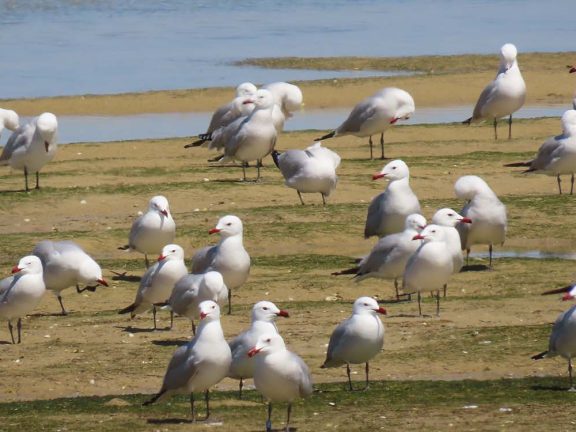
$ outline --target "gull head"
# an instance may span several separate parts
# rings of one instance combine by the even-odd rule
[[[158,256],[158,261],[173,260],[184,260],[184,251],[182,247],[178,245],[174,244],[169,244],[164,246],[159,257]]]
[[[501,47],[500,54],[500,62],[502,66],[505,66],[506,70],[513,66],[516,61],[517,55],[517,49],[514,45],[510,43],[506,43]]]
[[[14,131],[19,128],[19,116],[15,111],[11,110],[0,109],[0,132],[3,126],[4,127],[9,130]]]
[[[237,97],[244,96],[252,96],[256,93],[258,89],[257,88],[253,83],[249,82],[245,82],[240,84],[236,87],[236,95]]]
[[[168,217],[170,212],[168,200],[164,196],[161,195],[152,197],[149,202],[149,207],[148,207],[150,211],[154,211],[159,213],[165,217]]]
[[[455,183],[454,187],[455,193],[458,198],[470,201],[478,194],[495,195],[494,193],[488,185],[483,179],[478,176],[472,175],[467,175],[459,178]]]
[[[381,171],[381,172],[373,175],[373,181],[381,178],[385,178],[390,181],[398,180],[409,177],[409,169],[405,162],[401,160],[393,160],[386,165]]]
[[[220,309],[217,303],[211,300],[202,301],[198,306],[200,320],[205,321],[212,321],[220,319]]]
[[[405,229],[410,229],[415,231],[419,233],[426,227],[427,221],[425,217],[419,214],[414,213],[407,216],[405,222]]]
[[[249,357],[253,357],[258,354],[265,353],[265,354],[280,350],[285,349],[285,344],[283,338],[278,334],[270,334],[263,334],[257,341],[255,346],[251,348],[248,352]]]
[[[376,300],[370,297],[360,297],[356,299],[353,305],[353,314],[371,314],[375,315],[377,313],[385,315],[387,314],[386,310],[382,307],[380,307]]]
[[[419,234],[413,237],[413,240],[423,240],[424,244],[432,241],[445,241],[445,236],[444,231],[440,225],[431,224],[426,226],[426,228]]]
[[[78,271],[78,278],[81,283],[86,284],[91,284],[95,283],[107,287],[109,286],[107,281],[103,277],[101,268],[92,258],[88,257],[88,258],[84,260]]]
[[[35,274],[42,273],[43,269],[42,264],[39,258],[34,255],[29,255],[21,258],[18,264],[12,268],[12,274],[19,274],[23,275],[28,274]]]
[[[283,317],[288,318],[289,316],[288,312],[284,310],[280,310],[274,303],[267,301],[260,301],[253,306],[252,313],[252,321],[260,321],[273,322],[278,317]]]
[[[271,92],[265,89],[260,89],[250,98],[245,100],[243,104],[253,103],[256,109],[268,109],[274,106],[274,100],[273,96]]]
[[[228,237],[240,234],[242,234],[243,230],[243,225],[241,220],[236,216],[232,215],[228,215],[221,218],[218,222],[215,228],[212,228],[209,232],[209,234],[219,233],[223,237]]]
[[[50,145],[54,139],[58,127],[58,123],[57,119],[55,115],[47,112],[40,115],[36,120],[36,129],[38,133],[44,141],[46,153],[47,151],[48,153]]]
[[[440,226],[449,227],[455,227],[459,223],[472,223],[471,219],[462,216],[452,209],[448,208],[444,208],[437,211],[434,215],[431,221],[432,223]]]

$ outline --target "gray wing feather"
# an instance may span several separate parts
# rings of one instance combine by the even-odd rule
[[[201,249],[196,252],[192,259],[192,273],[196,274],[201,273],[205,273],[211,265],[216,255],[218,246],[217,245],[213,246],[208,246]]]
[[[342,342],[345,337],[347,333],[347,328],[346,324],[348,320],[347,318],[346,320],[342,322],[336,327],[331,335],[328,346],[326,359],[324,365],[328,367],[333,367],[338,366],[344,364],[342,361],[334,359],[335,353],[339,346]]]
[[[294,361],[298,366],[298,372],[299,392],[301,397],[305,397],[313,393],[313,387],[312,378],[309,369],[307,365],[297,354],[291,353]]]
[[[358,132],[361,128],[363,124],[369,120],[373,116],[376,111],[371,97],[367,100],[365,100],[356,105],[351,112],[346,120],[338,127],[337,132],[339,134]]]
[[[366,222],[364,234],[365,238],[375,235],[379,235],[378,233],[382,220],[381,207],[382,209],[382,200],[385,199],[384,196],[385,192],[383,192],[375,197],[371,202],[368,209]]]
[[[33,131],[31,128],[31,125],[27,124],[17,129],[9,138],[6,144],[0,157],[0,161],[9,161],[13,154],[18,148],[23,147],[27,145],[31,142]]]
[[[185,386],[188,381],[199,371],[194,361],[192,353],[193,341],[192,342],[178,348],[174,353],[170,361],[165,374],[162,387],[161,392],[175,390],[177,390]]]
[[[376,244],[368,256],[363,259],[360,264],[360,268],[358,274],[365,274],[377,271],[386,260],[387,256],[397,247],[399,238],[402,236],[402,233],[395,233],[382,238]]]
[[[495,80],[485,87],[480,95],[478,100],[474,108],[472,119],[479,119],[483,118],[481,111],[482,111],[483,107],[490,103],[492,99],[496,93],[496,85]]]
[[[292,178],[298,174],[301,169],[307,162],[307,161],[312,155],[304,151],[300,150],[289,150],[279,155],[279,168],[285,179]]]
[[[549,139],[541,145],[535,158],[531,161],[530,166],[530,170],[545,170],[552,161],[557,151],[562,149],[563,145],[559,140],[563,138],[562,134],[561,136],[554,137]]]

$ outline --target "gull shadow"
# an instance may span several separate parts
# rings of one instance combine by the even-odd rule
[[[0,345],[13,345],[11,341],[0,341]]]
[[[543,385],[534,385],[530,387],[531,390],[540,391],[555,391],[562,392],[571,393],[568,388],[559,386]]]
[[[169,331],[170,329],[169,327],[161,328],[140,328],[129,326],[124,327],[122,326],[115,326],[115,328],[118,328],[125,332],[130,333],[150,333],[164,331]]]
[[[166,346],[164,347],[173,346],[181,346],[187,344],[189,341],[189,339],[159,339],[161,340],[156,340],[152,341],[152,344],[159,346]]]
[[[133,275],[129,275],[125,274],[128,272],[120,273],[116,272],[112,271],[112,272],[115,276],[114,275],[111,279],[115,281],[141,282],[141,277],[139,276]]]
[[[197,423],[187,418],[166,418],[164,419],[147,419],[147,423],[150,424],[162,425],[163,424],[192,424]]]
[[[75,313],[67,311],[69,312],[65,315],[64,316],[61,312],[43,313],[37,313],[29,314],[26,316],[33,317],[68,317],[73,316],[73,314]]]
[[[401,313],[403,314],[388,315],[388,318],[394,318],[398,317],[403,318],[431,318],[436,317],[431,315],[425,314],[420,315],[412,314],[405,314]]]
[[[485,271],[489,271],[490,267],[486,265],[480,264],[477,264],[473,265],[469,265],[463,266],[460,272],[472,272]]]

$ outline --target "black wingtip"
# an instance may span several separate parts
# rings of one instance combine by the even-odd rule
[[[471,117],[467,119],[463,121],[462,120],[462,124],[470,125],[472,121],[472,117]]]
[[[155,395],[150,399],[142,403],[142,406],[147,406],[152,404],[156,402],[165,392],[166,391],[161,391]]]
[[[333,138],[336,134],[336,131],[333,131],[319,138],[315,138],[314,140],[315,142],[320,141],[327,139]]]
[[[532,360],[538,360],[544,358],[548,353],[548,351],[544,351],[544,352],[537,354],[531,357]]]
[[[569,285],[567,286],[547,291],[542,293],[541,295],[551,295],[556,294],[565,293],[571,290],[572,289],[574,285]]]
[[[118,314],[124,314],[129,313],[134,311],[136,307],[135,302],[127,307],[118,311]]]
[[[279,168],[279,156],[282,154],[275,150],[274,149],[271,153],[271,155],[275,165]]]
[[[186,148],[191,148],[200,146],[206,142],[208,140],[203,139],[199,139],[201,140],[198,140],[189,144],[187,144],[183,147]]]
[[[125,251],[130,249],[130,246],[128,245],[123,245],[125,246],[121,246],[116,249],[121,250]]]
[[[358,275],[359,267],[354,267],[352,268],[336,272],[331,273],[331,275],[335,276],[344,275],[348,275],[352,274],[354,275]]]
[[[514,163],[505,164],[502,166],[507,167],[529,167],[531,163],[532,162],[516,162]]]

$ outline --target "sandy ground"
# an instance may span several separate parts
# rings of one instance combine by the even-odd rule
[[[0,200],[1,267],[3,275],[41,239],[75,239],[101,263],[111,287],[82,295],[65,290],[64,301],[71,313],[66,318],[54,315],[59,309],[55,297],[48,292],[37,311],[24,320],[23,344],[10,346],[6,327],[0,328],[0,393],[4,401],[76,396],[156,392],[173,349],[190,338],[190,324],[179,318],[172,331],[151,331],[151,314],[145,314],[131,321],[116,311],[132,302],[137,282],[113,281],[113,271],[126,271],[136,277],[144,272],[142,256],[116,250],[125,243],[130,225],[151,196],[161,193],[168,197],[178,230],[176,242],[185,248],[188,260],[195,249],[217,240],[206,234],[222,214],[238,214],[245,222],[245,243],[254,260],[250,281],[234,297],[234,314],[222,318],[226,336],[231,337],[247,325],[251,304],[265,298],[290,311],[292,316],[278,324],[291,349],[302,355],[311,367],[316,382],[344,380],[344,369],[320,370],[331,329],[350,313],[350,302],[360,295],[374,295],[384,300],[392,297],[392,282],[371,280],[356,284],[346,277],[329,276],[369,250],[374,242],[361,238],[367,204],[385,185],[370,180],[371,174],[382,167],[383,161],[369,161],[365,139],[345,137],[324,142],[343,157],[338,187],[325,208],[320,205],[320,196],[304,196],[308,206],[300,207],[296,193],[285,187],[271,160],[266,158],[262,183],[240,183],[241,168],[213,166],[205,161],[213,155],[204,149],[185,150],[183,139],[60,146],[56,159],[41,172],[42,190],[22,193],[23,175],[3,167]],[[530,361],[529,356],[546,348],[550,322],[566,307],[556,296],[540,297],[539,292],[566,284],[574,277],[571,262],[562,260],[498,259],[493,271],[469,271],[454,276],[440,317],[412,317],[418,311],[415,303],[387,304],[385,350],[371,363],[373,379],[420,379],[443,380],[566,374],[562,360]],[[425,216],[430,217],[438,207],[463,205],[454,197],[453,182],[463,174],[483,175],[508,205],[510,226],[505,250],[574,251],[575,226],[570,221],[575,197],[557,195],[554,178],[521,175],[501,165],[527,156],[549,136],[561,132],[558,118],[515,122],[513,140],[493,141],[491,126],[438,125],[434,126],[397,126],[387,133],[387,155],[405,159],[411,167],[411,184],[422,202]],[[491,74],[482,73],[449,79],[445,76],[357,82],[341,87],[323,84],[303,86],[308,107],[336,106],[372,86],[393,83],[414,91],[416,101],[426,105],[472,102]],[[527,75],[531,101],[549,103],[567,100],[574,85],[564,70],[539,88],[543,75]],[[231,89],[201,92],[197,99],[181,101],[194,109],[217,106],[228,98]],[[158,106],[170,109],[171,94],[112,97],[119,113],[134,107],[140,98],[158,98]],[[320,132],[283,133],[278,142],[278,150],[308,146]],[[82,99],[40,101],[36,106],[62,113],[84,113]],[[108,102],[98,97],[90,113],[102,113]],[[227,378],[217,388],[234,389],[238,383]],[[425,313],[433,313],[434,303],[428,298],[424,305]],[[11,104],[26,113],[27,100]],[[166,314],[160,314],[160,328],[168,324]]]

